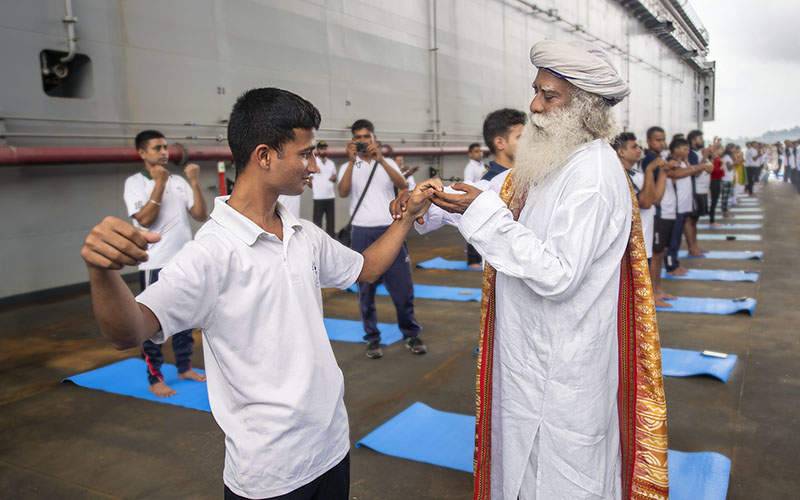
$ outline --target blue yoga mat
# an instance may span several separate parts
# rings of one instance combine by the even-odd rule
[[[723,230],[754,230],[762,228],[762,224],[754,223],[745,223],[741,224],[729,223],[720,224],[713,228],[710,224],[705,223],[701,223],[697,225],[697,229],[704,230],[710,230],[714,231]]]
[[[378,427],[356,443],[356,447],[366,447],[387,455],[431,464],[471,473],[473,469],[473,459],[475,424],[475,416],[447,412],[436,410],[420,402],[415,402],[411,406]]]
[[[668,308],[657,307],[658,312],[694,313],[701,314],[727,315],[745,312],[751,315],[755,312],[757,301],[752,298],[744,298],[744,300],[698,297],[678,297],[668,302],[673,306]]]
[[[670,499],[675,500],[693,499],[702,500],[726,500],[730,475],[731,461],[723,455],[713,452],[684,452],[672,450],[668,450],[668,456]]]
[[[451,260],[441,257],[437,257],[432,259],[418,263],[416,267],[423,269],[431,270],[435,269],[440,270],[476,271],[482,271],[482,269],[475,269],[469,268],[466,261],[456,260]]]
[[[733,220],[763,220],[764,216],[759,214],[747,214],[737,213],[733,218]]]
[[[736,241],[761,241],[761,235],[747,234],[715,234],[701,233],[697,235],[697,240]]]
[[[737,362],[738,358],[735,354],[728,354],[727,358],[720,358],[702,355],[703,352],[687,350],[667,348],[662,348],[662,370],[664,376],[679,377],[686,377],[700,375],[706,375],[717,378],[723,382],[727,382]]]
[[[416,299],[448,300],[451,301],[472,302],[470,301],[480,302],[481,298],[481,290],[477,288],[465,288],[431,285],[414,285],[414,295]],[[388,292],[382,284],[377,288],[377,295],[382,296],[389,296]],[[356,284],[347,289],[350,292],[355,293],[359,292]]]
[[[363,323],[359,321],[341,319],[325,318],[324,321],[329,340],[356,343],[364,343],[363,336],[364,334]],[[378,323],[378,327],[381,333],[381,343],[384,345],[389,345],[402,340],[403,336],[397,324]]]
[[[387,455],[449,468],[472,474],[475,431],[475,416],[439,411],[417,401],[408,408],[378,427],[356,443],[356,447],[366,447]],[[725,457],[713,452],[688,453],[669,450],[670,498],[674,500],[724,500],[730,473],[730,461]]]
[[[201,382],[182,380],[178,378],[176,366],[169,364],[164,364],[161,369],[165,383],[178,392],[169,398],[160,398],[150,393],[145,361],[137,358],[130,358],[94,370],[73,376],[64,380],[86,388],[142,399],[155,402],[210,412],[206,384]],[[195,369],[199,373],[204,373],[200,370]]]
[[[702,257],[695,257],[689,256],[688,251],[682,249],[679,253],[679,258],[686,258],[693,259],[698,258],[730,260],[763,260],[763,251],[709,251]]]
[[[737,270],[725,270],[695,269],[688,269],[687,275],[679,276],[674,276],[667,273],[666,270],[662,270],[662,278],[670,280],[688,280],[711,281],[744,282],[757,282],[759,277],[759,272],[748,272]]]

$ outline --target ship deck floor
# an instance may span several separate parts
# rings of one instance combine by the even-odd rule
[[[0,309],[0,496],[8,498],[220,498],[222,491],[223,435],[208,413],[109,394],[60,383],[61,378],[137,354],[133,351],[118,352],[100,337],[85,293],[69,297]],[[800,487],[797,463],[800,386],[800,251],[800,197],[786,184],[771,182],[761,193],[765,216],[761,242],[707,241],[705,249],[764,250],[764,261],[686,261],[693,267],[761,271],[759,283],[666,282],[666,290],[679,295],[718,297],[754,296],[759,300],[755,316],[714,316],[665,313],[658,315],[663,346],[738,353],[740,361],[727,385],[710,378],[666,378],[671,449],[687,451],[717,451],[733,459],[729,498],[796,498]],[[334,351],[345,376],[347,405],[353,442],[417,400],[446,411],[473,413],[475,362],[471,352],[477,341],[479,304],[417,300],[417,312],[430,353],[412,357],[400,343],[387,347],[383,360],[368,360],[361,345],[334,342]],[[466,499],[472,496],[470,474],[385,456],[364,448],[351,449],[352,499]],[[457,232],[447,229],[429,236],[413,236],[409,242],[414,263],[436,256],[463,258],[463,243]],[[480,287],[480,273],[414,270],[416,283]],[[343,292],[325,293],[325,313],[332,317],[359,319],[356,297]],[[393,308],[387,298],[378,298],[380,321],[394,322]],[[202,352],[196,344],[195,366],[203,367]],[[168,362],[172,348],[165,347]]]

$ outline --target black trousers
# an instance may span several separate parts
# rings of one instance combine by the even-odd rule
[[[349,494],[350,470],[349,453],[342,461],[324,474],[311,482],[291,492],[269,499],[262,500],[348,500]],[[247,498],[236,495],[225,485],[224,492],[224,500],[238,500]]]
[[[173,335],[171,339],[176,361],[176,365],[179,373],[183,373],[191,369],[191,357],[193,350],[193,343],[192,330],[186,330]],[[163,380],[163,376],[161,372],[161,367],[164,361],[161,345],[148,340],[143,343],[142,350],[142,358],[146,361],[148,381],[151,385]],[[161,269],[139,271],[140,286],[142,290],[156,282],[160,273]]]
[[[712,225],[715,221],[715,214],[717,205],[720,197],[721,191],[721,187],[722,183],[721,179],[712,179],[710,185],[711,200],[710,213],[710,222]]]
[[[313,200],[313,223],[326,231],[331,237],[335,237],[335,231],[334,227],[335,221],[335,198],[327,199]],[[326,226],[324,228],[322,224],[323,214],[325,217]]]
[[[761,167],[755,166],[747,166],[746,171],[747,183],[745,187],[746,192],[751,195],[753,194],[753,187],[756,182],[758,182],[761,169]]]
[[[466,247],[467,261],[468,265],[477,264],[481,264],[482,258],[478,251],[471,245],[467,243]]]

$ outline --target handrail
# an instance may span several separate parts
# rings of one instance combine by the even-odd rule
[[[142,161],[134,147],[96,147],[56,146],[38,146],[30,147],[0,146],[0,166],[83,164],[113,163],[133,163]],[[172,163],[181,165],[189,161],[229,161],[233,159],[229,148],[221,146],[195,146],[189,147],[179,144],[171,144],[169,148],[169,158]],[[392,147],[384,144],[383,152],[387,155],[423,156],[434,157],[456,155],[466,155],[467,151],[465,147],[424,146],[412,147]],[[329,156],[337,158],[346,157],[345,149],[340,147],[330,147]]]

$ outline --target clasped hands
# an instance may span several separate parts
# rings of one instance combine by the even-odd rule
[[[482,190],[465,183],[455,183],[449,187],[461,193],[448,193],[444,191],[444,186],[440,178],[432,178],[417,185],[413,191],[405,190],[400,191],[395,199],[390,204],[390,209],[393,219],[397,220],[402,219],[404,215],[410,215],[420,224],[424,223],[423,216],[429,207],[431,203],[450,213],[464,213],[474,200],[481,194]]]

